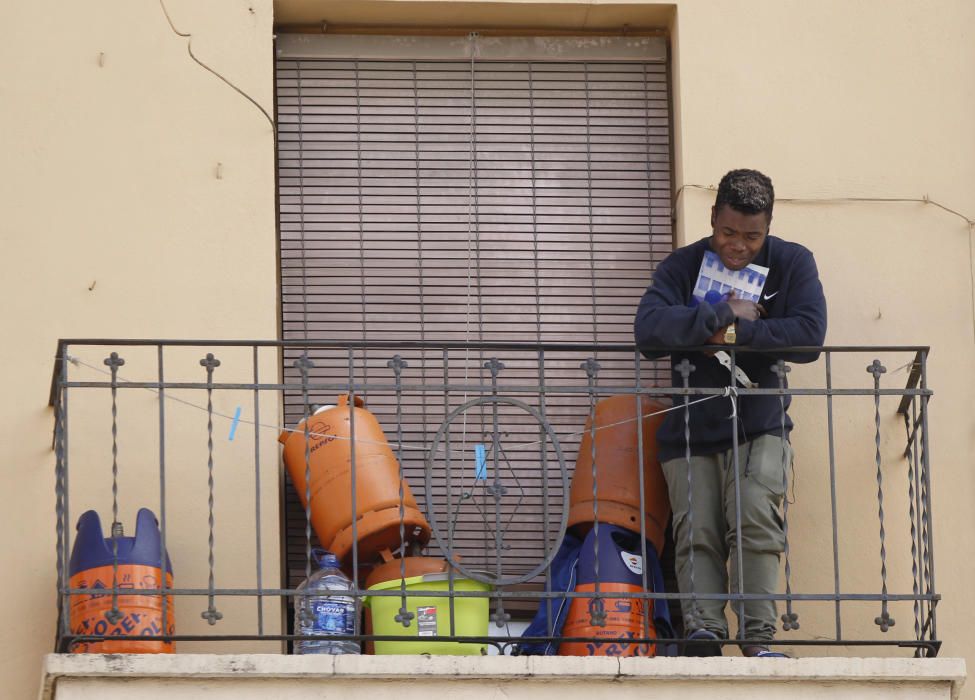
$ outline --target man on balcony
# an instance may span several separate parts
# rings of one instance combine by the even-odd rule
[[[739,387],[779,388],[777,361],[813,362],[819,353],[780,352],[780,348],[823,345],[826,329],[826,303],[813,256],[806,247],[768,235],[775,195],[770,178],[755,170],[733,170],[722,177],[711,214],[712,235],[675,251],[658,266],[635,316],[635,339],[640,348],[677,348],[672,353],[673,386],[708,387],[726,387],[729,398],[688,396],[689,409],[669,412],[657,434],[657,444],[672,504],[678,582],[683,595],[728,593],[738,592],[738,545],[736,505],[736,472],[741,506],[741,576],[745,594],[775,593],[785,537],[779,512],[793,455],[789,440],[792,423],[778,396],[737,396]],[[717,640],[728,637],[724,601],[683,598],[682,604],[688,655],[711,656],[723,653]],[[767,648],[775,633],[776,607],[773,600],[747,600],[739,614],[738,634],[745,656],[783,656]],[[681,351],[706,344],[739,345],[768,352],[737,352],[735,362],[738,372],[731,374],[727,353]],[[733,432],[738,431],[738,463],[734,465]],[[648,358],[666,353],[646,351]]]

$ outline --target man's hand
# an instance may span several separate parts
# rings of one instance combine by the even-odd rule
[[[707,340],[706,344],[710,345],[723,344],[721,345],[727,344],[725,341],[725,334],[729,326],[725,326],[721,328],[713,335]]]
[[[732,290],[727,301],[736,318],[754,321],[767,315],[765,308],[761,304],[754,302],[736,298],[734,289]]]
[[[706,343],[708,345],[723,345],[727,344],[725,340],[725,334],[729,326],[724,326],[708,339]],[[707,356],[714,356],[716,351],[708,350],[702,352]]]

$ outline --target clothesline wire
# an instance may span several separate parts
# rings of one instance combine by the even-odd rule
[[[273,429],[279,433],[284,432],[304,434],[304,428],[292,428],[266,423],[260,423],[213,410],[212,415],[232,421],[267,429]],[[392,448],[398,447],[406,450],[427,451],[428,447],[402,442],[385,442],[358,437],[354,440],[358,444],[387,444]],[[91,364],[73,355],[65,355],[62,359],[76,366],[83,366],[101,374],[110,375],[109,371]],[[167,393],[164,398],[207,413],[206,407]],[[643,419],[686,408],[684,404],[674,406],[642,414]],[[718,398],[727,398],[730,394],[730,388],[723,393],[712,395],[691,401],[686,405],[690,406]],[[596,427],[597,431],[619,426],[636,421],[636,416]],[[309,437],[351,440],[348,436],[336,435],[324,433],[310,432]],[[508,446],[508,450],[531,447],[543,444],[540,440]],[[562,439],[585,435],[591,431],[585,429],[565,434]],[[117,380],[121,383],[131,383],[133,382],[116,373]],[[149,387],[142,387],[150,392],[159,395],[159,390]],[[894,372],[910,365],[909,363]]]

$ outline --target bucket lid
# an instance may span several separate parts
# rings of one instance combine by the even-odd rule
[[[69,563],[69,575],[73,575],[81,571],[103,566],[112,566],[116,559],[116,555],[113,551],[113,540],[117,555],[117,562],[121,565],[142,565],[160,568],[160,556],[162,544],[158,523],[152,511],[146,508],[140,508],[137,514],[135,536],[119,536],[104,537],[100,520],[96,511],[92,510],[87,511],[80,516],[77,525],[77,533]],[[166,571],[172,574],[172,565],[167,552],[166,559]]]
[[[451,577],[449,573],[431,573],[404,579],[406,587],[422,584],[448,581]],[[486,591],[492,590],[493,587],[489,584],[478,581],[461,576],[454,576],[453,581],[469,584]],[[379,591],[397,588],[401,585],[401,579],[398,579],[382,582],[370,587],[369,585],[368,590],[375,590]]]
[[[411,556],[402,559],[396,558],[376,566],[366,579],[366,588],[370,588],[387,581],[398,581],[402,578],[409,579],[429,574],[448,572],[448,565],[445,559],[434,557]]]

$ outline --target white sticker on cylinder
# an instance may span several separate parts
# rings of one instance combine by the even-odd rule
[[[639,555],[627,552],[619,552],[625,566],[633,573],[637,575],[642,575],[643,571],[643,558]]]

